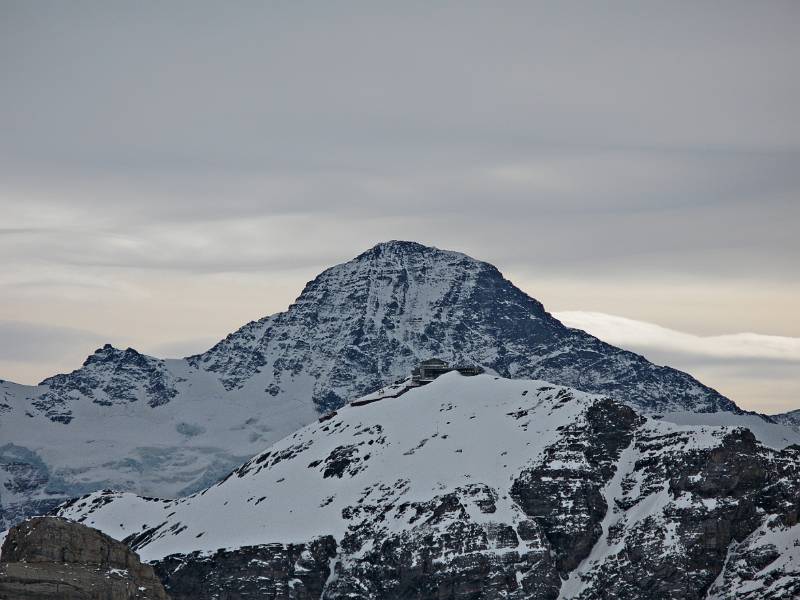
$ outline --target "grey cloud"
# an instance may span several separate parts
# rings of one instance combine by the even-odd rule
[[[41,361],[51,361],[55,359],[61,359],[64,354],[75,350],[76,347],[84,347],[89,352],[103,343],[103,336],[93,332],[67,327],[15,321],[0,320],[0,361],[18,362]]]
[[[800,337],[770,336],[740,333],[717,336],[698,336],[639,321],[606,314],[569,311],[554,314],[566,324],[582,329],[610,343],[642,354],[657,364],[668,365],[690,373],[702,381],[732,398],[743,407],[770,413],[783,412],[797,408],[800,398],[800,380],[796,377],[800,366]]]
[[[100,313],[122,297],[141,299],[156,315],[164,280],[193,281],[221,302],[216,274],[280,279],[284,289],[299,289],[312,274],[385,239],[414,239],[487,259],[531,282],[555,278],[617,286],[621,307],[628,289],[654,280],[723,289],[765,287],[792,296],[800,245],[800,117],[800,80],[796,75],[800,4],[784,2],[552,4],[511,2],[499,7],[484,3],[238,3],[235,9],[212,2],[36,4],[7,0],[0,19],[0,228],[0,309],[30,321],[44,313],[67,325],[71,320],[62,298],[71,293]],[[773,323],[788,323],[794,313],[756,305],[751,312],[774,310]],[[227,282],[231,296],[254,289]],[[24,303],[35,297],[38,309],[25,312]],[[590,296],[576,308],[594,309]]]
[[[177,268],[205,262],[214,270],[239,270],[292,262],[290,246],[277,244],[249,224],[263,223],[265,230],[296,216],[293,238],[309,244],[320,243],[303,239],[310,231],[338,229],[350,235],[353,252],[363,249],[367,235],[376,240],[397,237],[426,238],[457,245],[462,241],[447,232],[457,222],[460,235],[476,236],[479,245],[473,253],[519,262],[535,257],[540,269],[572,269],[591,255],[593,265],[631,270],[653,267],[713,276],[738,275],[742,269],[758,277],[779,278],[790,272],[800,247],[794,228],[800,214],[794,195],[800,192],[799,172],[785,155],[748,156],[709,161],[717,166],[657,154],[643,157],[624,155],[541,158],[540,162],[492,163],[461,172],[452,170],[412,172],[387,167],[385,172],[350,171],[284,175],[280,177],[226,177],[205,188],[199,182],[168,183],[165,190],[121,182],[95,187],[73,200],[59,231],[55,223],[45,222],[41,232],[3,242],[20,260],[40,256],[64,263]],[[49,191],[29,223],[53,206],[68,192]],[[185,242],[203,236],[205,252]],[[783,164],[784,176],[769,177],[776,164]],[[331,251],[322,244],[315,253],[320,259]],[[519,240],[515,246],[503,246],[508,238]],[[246,251],[233,252],[246,242]]]
[[[318,5],[279,4],[247,5],[235,12],[207,2],[163,7],[85,3],[41,10],[26,3],[7,3],[0,45],[7,85],[3,97],[4,155],[15,164],[45,161],[125,170],[130,167],[160,170],[190,165],[198,172],[221,165],[269,167],[270,163],[335,164],[340,154],[354,154],[359,163],[376,153],[386,158],[406,155],[505,149],[519,152],[521,146],[723,146],[796,149],[800,132],[793,118],[799,91],[793,72],[794,29],[797,7],[789,4],[756,9],[750,4],[728,4],[723,11],[700,5],[649,8],[619,2],[615,7],[513,4],[499,10],[486,5],[462,3],[405,6],[340,4],[335,11]]]
[[[710,336],[701,336],[671,329],[654,324],[602,313],[579,311],[566,311],[554,313],[557,318],[569,326],[587,331],[615,345],[640,349],[648,349],[673,355],[686,355],[701,359],[732,361],[737,360],[791,362],[800,365],[800,337],[773,336],[750,333],[738,333]]]
[[[177,358],[189,356],[205,352],[220,340],[210,337],[203,337],[194,339],[178,340],[171,342],[159,344],[143,349],[147,353],[158,357],[173,358]]]

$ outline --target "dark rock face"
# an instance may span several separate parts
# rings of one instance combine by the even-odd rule
[[[526,514],[540,527],[550,546],[559,573],[564,576],[576,567],[589,553],[602,534],[601,523],[608,509],[603,493],[604,488],[615,472],[620,453],[631,444],[636,426],[641,425],[641,418],[629,407],[605,399],[587,410],[587,427],[565,426],[559,443],[548,447],[539,463],[521,473],[512,484],[510,492]],[[570,401],[566,396],[562,401]]]
[[[251,599],[280,600],[310,600],[319,599],[330,573],[330,559],[336,555],[336,542],[329,535],[307,544],[290,545],[274,544],[241,548],[235,551],[219,551],[210,557],[197,554],[170,556],[154,564],[155,568],[173,600]]]
[[[125,545],[89,527],[54,517],[38,517],[22,523],[11,529],[3,545],[0,561],[0,600],[169,600],[151,566],[142,564],[134,553]]]
[[[557,438],[504,489],[477,483],[446,490],[426,501],[403,501],[409,481],[402,478],[341,511],[349,526],[338,547],[331,538],[297,546],[268,545],[218,553],[212,557],[174,556],[159,562],[158,569],[174,598],[224,598],[223,588],[240,595],[230,597],[461,600],[476,598],[554,600],[560,596],[577,600],[726,600],[734,598],[788,600],[800,597],[800,559],[800,512],[800,449],[772,450],[762,447],[748,430],[661,429],[626,406],[600,398],[585,412],[585,419],[561,425]],[[519,508],[518,514],[497,514],[498,498],[508,493]],[[523,424],[530,415],[521,410],[507,415]],[[569,394],[558,394],[558,402],[570,402]],[[340,476],[350,478],[346,460]],[[259,471],[254,463],[241,474]]]
[[[775,415],[771,415],[771,417],[775,422],[787,425],[793,427],[800,427],[800,409],[792,411]]]
[[[638,460],[622,482],[616,509],[633,510],[655,496],[660,496],[662,506],[635,522],[622,519],[608,533],[608,539],[618,551],[586,569],[582,575],[589,584],[576,598],[671,599],[737,598],[742,597],[773,599],[796,598],[800,592],[797,565],[781,564],[791,550],[780,551],[765,541],[772,535],[780,537],[797,525],[800,499],[800,455],[793,449],[774,452],[761,447],[748,430],[736,430],[725,437],[722,444],[712,449],[682,451],[687,441],[679,435],[668,437],[638,435],[635,445]],[[755,574],[767,570],[756,584]],[[793,545],[798,543],[796,534],[791,534]]]
[[[375,533],[384,513],[379,507],[365,506],[358,509],[372,514],[372,518],[352,528],[343,541],[333,580],[326,588],[322,598],[329,599],[342,598],[367,599],[372,598],[399,599],[405,598],[463,600],[474,598],[508,598],[553,599],[557,597],[560,581],[549,543],[534,524],[517,532],[512,524],[479,524],[469,519],[470,503],[486,514],[494,514],[494,491],[484,486],[469,486],[421,503],[406,503],[399,508],[411,515],[412,528],[388,536]]]

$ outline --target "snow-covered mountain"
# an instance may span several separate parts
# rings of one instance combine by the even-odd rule
[[[288,311],[250,323],[203,354],[188,359],[194,366],[218,374],[226,389],[237,389],[258,376],[273,393],[279,393],[286,375],[307,374],[314,378],[313,401],[322,408],[332,408],[351,398],[408,374],[420,359],[436,356],[453,363],[477,363],[509,377],[536,377],[586,390],[613,394],[650,411],[687,410],[706,412],[738,410],[731,401],[682,372],[651,364],[642,357],[604,343],[581,331],[567,328],[543,309],[542,305],[508,282],[494,266],[455,252],[445,251],[410,242],[388,242],[374,247],[349,262],[326,270],[308,285]]]
[[[35,387],[0,381],[0,529],[27,515],[40,513],[69,497],[105,487],[159,496],[185,495],[211,484],[241,461],[347,400],[407,376],[419,360],[436,356],[455,363],[479,364],[507,378],[538,378],[592,392],[608,394],[648,413],[725,414],[725,418],[741,413],[731,401],[682,372],[654,365],[639,355],[613,347],[581,331],[565,327],[491,265],[457,253],[406,242],[383,242],[348,262],[326,270],[308,284],[289,310],[249,323],[202,354],[178,360],[163,360],[107,346],[96,351],[79,370],[47,379]],[[796,433],[783,426],[776,437],[788,444]]]
[[[760,445],[748,429],[676,424],[642,416],[624,403],[540,381],[510,380],[487,375],[467,378],[452,372],[427,385],[404,392],[401,384],[348,406],[278,442],[231,473],[225,480],[185,499],[161,500],[114,492],[97,492],[65,505],[58,513],[124,540],[155,566],[173,600],[216,598],[221,590],[239,597],[344,598],[464,598],[588,599],[610,598],[674,600],[789,599],[800,596],[800,446],[774,450]]]

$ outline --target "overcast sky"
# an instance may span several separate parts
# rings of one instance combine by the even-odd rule
[[[87,353],[107,341],[164,357],[200,351],[248,320],[284,309],[317,272],[386,239],[411,239],[486,259],[566,321],[695,374],[745,407],[771,412],[800,407],[800,281],[797,264],[800,253],[800,2],[533,3],[327,2],[0,2],[0,377],[27,383],[79,366]]]

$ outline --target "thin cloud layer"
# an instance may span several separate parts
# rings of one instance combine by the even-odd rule
[[[581,329],[612,344],[626,348],[649,349],[673,353],[679,353],[700,358],[721,359],[759,359],[800,363],[800,338],[762,335],[753,333],[741,333],[712,336],[700,336],[670,329],[654,324],[602,313],[577,311],[554,312],[554,316],[570,327]]]
[[[607,342],[642,354],[657,364],[664,364],[689,372],[700,380],[733,398],[743,407],[769,413],[785,412],[796,408],[800,402],[800,382],[797,377],[800,367],[800,338],[773,336],[745,333],[711,336],[700,336],[670,329],[654,324],[596,312],[566,311],[553,314],[568,326],[584,330]]]

